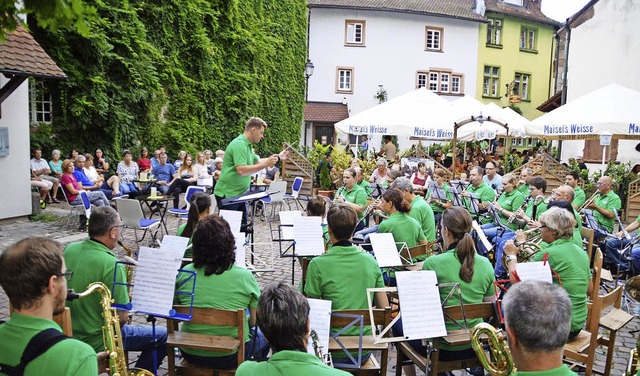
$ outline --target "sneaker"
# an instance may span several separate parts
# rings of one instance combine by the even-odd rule
[[[41,209],[45,209],[47,205],[47,202],[44,200],[39,200],[39,202]]]

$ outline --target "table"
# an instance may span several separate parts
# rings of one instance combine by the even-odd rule
[[[144,203],[149,210],[149,215],[148,219],[151,219],[156,209],[160,217],[160,229],[164,228],[165,234],[168,234],[168,231],[165,218],[166,214],[168,208],[169,196],[165,195],[158,195],[154,197],[147,194],[145,195],[140,195],[136,197],[140,202],[141,207]],[[156,208],[152,207],[152,203],[158,204],[154,207]],[[164,205],[160,205],[160,203],[164,203]]]
[[[143,192],[150,187],[153,183],[157,181],[157,179],[153,178],[149,178],[145,179],[137,179],[133,180],[134,184],[135,182],[139,183],[139,187],[141,192]]]

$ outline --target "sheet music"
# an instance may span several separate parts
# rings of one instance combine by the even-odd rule
[[[181,236],[165,235],[162,240],[160,247],[161,250],[181,251],[181,256],[184,256],[187,247],[189,243],[189,238],[183,237]]]
[[[234,234],[235,242],[235,265],[242,268],[246,268],[246,248],[245,250],[246,237],[245,233],[240,232]]]
[[[406,339],[420,339],[447,336],[443,311],[441,305],[440,296],[437,279],[435,271],[422,271],[404,271],[396,272],[396,278],[402,321],[403,333]]]
[[[280,240],[294,240],[294,233],[293,229],[294,219],[301,217],[301,211],[279,211],[280,225]]]
[[[295,254],[299,256],[316,256],[324,253],[324,242],[322,228],[322,218],[316,216],[306,217],[308,216],[294,218],[293,233],[295,241]]]
[[[493,250],[493,245],[489,241],[486,236],[480,225],[478,224],[476,220],[473,220],[472,224],[472,228],[475,230],[478,235],[478,239],[479,238],[489,252],[492,248]]]
[[[457,193],[462,193],[470,184],[470,182],[468,182],[461,180],[454,180],[450,181],[451,186],[455,188]]]
[[[141,247],[139,252],[138,261],[134,274],[134,283],[132,295],[132,311],[139,311],[160,316],[168,316],[172,308],[177,271],[180,266],[185,249],[172,248],[158,249],[146,247]]]
[[[243,211],[223,210],[222,208],[219,212],[221,217],[225,219],[229,223],[231,230],[233,234],[240,233],[241,227]]]
[[[241,196],[236,199],[238,201],[250,201],[262,198],[269,196],[270,193],[266,191],[260,191],[258,192]],[[276,193],[278,192],[271,192],[271,194]]]
[[[529,280],[535,280],[553,283],[551,270],[548,262],[538,261],[540,262],[530,262],[518,263],[516,267],[517,272],[518,276],[522,281]]]
[[[446,193],[443,187],[439,187],[435,182],[432,187],[431,185],[430,188],[432,193],[432,197],[433,197],[441,201],[449,201],[449,200],[446,195]]]
[[[478,203],[479,201],[478,195],[474,193],[468,192],[467,191],[468,195],[470,204],[470,212],[473,214],[477,214],[479,211]]]
[[[373,249],[375,258],[376,258],[379,267],[386,267],[401,266],[402,262],[397,249],[392,233],[372,233],[370,236],[371,245]]]
[[[327,354],[329,346],[330,328],[332,301],[328,300],[324,300],[307,298],[310,308],[309,316],[310,324],[310,328],[316,331],[321,346],[323,346],[322,350],[323,354]],[[313,342],[310,337],[307,347],[307,353],[315,354],[313,346]]]

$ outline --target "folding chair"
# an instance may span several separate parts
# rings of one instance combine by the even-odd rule
[[[139,201],[135,199],[120,199],[116,201],[116,208],[123,222],[125,228],[130,228],[134,230],[136,244],[141,241],[146,237],[147,232],[159,226],[160,221],[155,219],[146,219],[143,214]],[[138,230],[144,230],[142,237],[138,240],[137,233]],[[151,233],[152,241],[155,242],[155,233]],[[120,233],[122,237],[124,231]]]
[[[206,367],[192,364],[184,359],[176,362],[174,355],[176,348],[186,348],[225,352],[237,352],[237,361],[238,367],[244,360],[245,349],[244,334],[244,310],[240,309],[235,311],[210,308],[194,308],[190,323],[208,325],[237,327],[238,333],[236,337],[211,335],[178,331],[178,320],[167,319],[167,330],[168,370],[170,376],[178,375],[234,375],[236,370],[218,370],[211,367]],[[173,306],[177,313],[189,314],[190,307],[183,306]]]
[[[70,224],[75,216],[80,216],[84,207],[85,206],[81,203],[77,204],[71,204],[67,196],[64,188],[59,190],[63,192],[64,199],[70,207],[70,211],[67,217],[65,225],[65,229],[68,229]]]
[[[184,199],[186,204],[186,209],[174,208],[167,209],[167,213],[172,214],[179,217],[184,215],[188,215],[189,210],[191,202],[190,202],[193,195],[197,192],[205,192],[205,187],[199,186],[189,186],[186,191]]]
[[[261,201],[263,207],[262,210],[262,218],[264,219],[266,216],[267,206],[272,204],[272,212],[269,218],[274,217],[275,213],[275,205],[279,204],[281,209],[286,190],[287,182],[285,181],[274,181],[269,184],[268,191],[270,195],[259,200]]]
[[[304,179],[301,177],[296,177],[293,182],[291,188],[293,193],[284,195],[284,200],[287,204],[290,211],[291,210],[290,203],[292,201],[296,202],[296,206],[300,208],[301,210],[304,209],[299,201],[299,195]]]

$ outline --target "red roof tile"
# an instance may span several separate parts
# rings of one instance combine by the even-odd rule
[[[0,73],[4,73],[43,78],[56,78],[61,79],[67,77],[64,73],[24,27],[19,25],[15,31],[6,34],[6,40],[0,43]]]
[[[304,121],[310,121],[323,122],[336,123],[349,117],[348,106],[340,103],[322,102],[307,102],[304,111]]]
[[[524,0],[524,6],[520,6],[506,3],[502,0],[485,0],[486,11],[496,13],[508,15],[525,19],[559,27],[560,23],[544,15],[541,11],[538,5],[533,4],[530,0]]]

